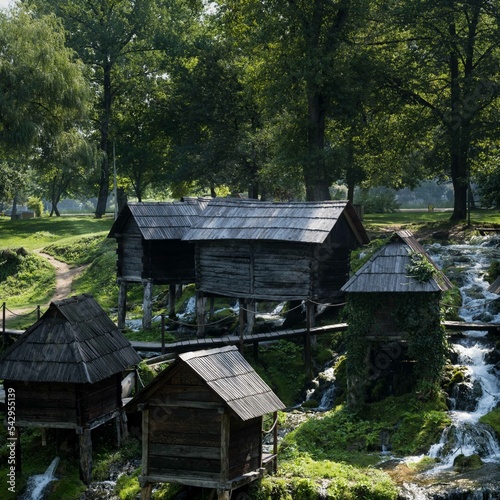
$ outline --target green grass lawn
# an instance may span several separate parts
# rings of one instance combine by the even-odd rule
[[[87,216],[72,216],[36,218],[24,220],[16,220],[12,221],[6,217],[0,217],[0,250],[7,248],[14,248],[23,247],[28,250],[38,249],[54,243],[69,242],[86,235],[106,235],[109,231],[113,222],[113,217],[107,216],[97,220],[94,216],[89,215]]]

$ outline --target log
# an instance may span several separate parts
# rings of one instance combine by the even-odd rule
[[[87,485],[91,483],[92,477],[92,452],[91,429],[83,429],[83,433],[79,436],[80,458],[80,476],[83,482]]]

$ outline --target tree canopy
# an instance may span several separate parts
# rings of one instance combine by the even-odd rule
[[[140,200],[156,194],[247,192],[253,198],[328,200],[333,185],[344,184],[352,202],[356,187],[413,187],[428,179],[450,180],[454,190],[453,219],[465,219],[468,188],[473,181],[479,183],[483,200],[488,203],[499,203],[491,194],[497,174],[500,17],[500,1],[417,0],[386,2],[362,0],[216,0],[209,2],[198,0],[23,0],[30,13],[21,8],[2,15],[0,105],[1,171],[14,180],[12,160],[25,161],[36,146],[39,162],[31,162],[45,188],[57,181],[59,197],[73,189],[62,180],[85,176],[97,192],[96,216],[103,216],[110,189],[110,163],[115,145],[119,187],[123,192]],[[81,123],[87,96],[92,102],[90,127]],[[14,85],[30,74],[29,86]],[[42,56],[52,46],[52,56]]]

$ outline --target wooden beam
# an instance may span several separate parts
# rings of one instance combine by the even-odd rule
[[[87,485],[91,483],[92,477],[92,452],[91,429],[84,429],[82,433],[79,437],[80,459],[80,475],[83,482]]]
[[[176,317],[175,311],[176,295],[176,284],[174,283],[169,283],[169,292],[168,315],[170,319],[175,319]]]
[[[143,283],[144,290],[143,301],[143,329],[147,330],[151,330],[152,314],[152,302],[153,282],[150,280],[144,280]]]
[[[198,337],[204,337],[206,329],[206,297],[203,292],[197,290],[196,295],[196,309],[197,327]]]
[[[221,455],[221,459],[220,482],[223,483],[227,482],[229,478],[229,455],[230,433],[230,414],[226,411],[222,410],[221,423],[221,447],[220,451]]]
[[[126,313],[127,291],[128,283],[124,280],[119,280],[118,306],[118,318],[117,323],[118,329],[123,330],[125,327]]]
[[[148,408],[145,408],[142,412],[142,475],[147,477],[149,470],[148,471],[149,456],[148,458],[149,450],[149,424],[150,412]]]

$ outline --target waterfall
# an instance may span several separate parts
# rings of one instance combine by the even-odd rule
[[[44,474],[35,475],[30,477],[27,484],[26,491],[21,498],[23,500],[42,500],[44,496],[44,490],[48,484],[56,479],[54,474],[59,462],[60,458],[56,456],[47,469]]]
[[[467,380],[463,385],[461,391],[456,391],[453,395],[450,416],[452,424],[444,430],[439,442],[432,446],[428,453],[430,457],[437,458],[441,461],[431,472],[443,470],[451,468],[456,457],[461,454],[467,456],[478,454],[484,462],[500,463],[500,446],[491,428],[479,421],[481,417],[497,407],[500,402],[500,383],[492,365],[487,364],[485,357],[494,347],[487,337],[487,332],[468,331],[458,340],[452,342],[458,359],[457,364],[466,367]],[[456,258],[465,265],[461,272],[462,282],[460,288],[462,299],[462,305],[458,315],[465,321],[499,322],[500,314],[488,312],[488,304],[499,297],[487,291],[488,284],[484,279],[488,266],[492,260],[500,259],[500,251],[497,240],[486,238],[474,244],[441,246],[433,245],[429,251],[436,263],[443,266]]]

